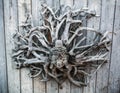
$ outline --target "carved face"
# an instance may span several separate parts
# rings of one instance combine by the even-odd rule
[[[58,68],[62,68],[63,66],[67,64],[68,61],[66,52],[67,52],[65,47],[63,45],[61,40],[57,40],[55,43],[55,47],[52,48],[52,53],[51,57],[52,55],[51,59],[51,63],[55,64]]]
[[[56,60],[56,64],[58,68],[62,68],[65,64],[66,66],[68,59],[67,61],[67,57],[66,54],[63,58],[59,58]]]
[[[61,86],[62,82],[67,78],[68,78],[70,82],[71,82],[77,86],[82,87],[80,86],[85,86],[90,82],[84,82],[86,77],[92,74],[93,73],[87,73],[92,71],[90,71],[86,72],[86,65],[87,67],[90,63],[90,66],[98,64],[98,68],[97,66],[95,73],[101,65],[108,60],[107,57],[110,45],[112,40],[107,35],[111,32],[102,33],[93,28],[90,28],[85,25],[84,22],[93,16],[96,17],[95,12],[93,12],[87,8],[85,8],[74,10],[75,9],[65,5],[60,6],[60,14],[59,11],[53,10],[47,5],[43,2],[41,2],[42,6],[41,17],[42,15],[42,25],[36,26],[35,25],[30,14],[19,28],[23,28],[19,31],[15,31],[18,32],[13,36],[15,43],[14,41],[15,46],[13,48],[13,53],[11,57],[13,58],[13,62],[15,62],[18,68],[26,67],[30,69],[30,77],[34,77],[41,76],[42,80],[44,81],[48,81],[50,76],[51,77],[56,80],[59,84]],[[55,41],[55,46],[50,45]],[[87,38],[88,35],[84,34],[85,31],[90,36],[88,37]],[[87,41],[91,41],[88,43],[83,43]],[[67,68],[63,69],[64,65]],[[77,20],[73,18],[76,16]],[[40,20],[35,20],[38,21]],[[64,41],[64,46],[63,44]]]

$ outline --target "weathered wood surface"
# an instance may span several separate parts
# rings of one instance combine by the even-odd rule
[[[101,17],[100,14],[101,16],[101,0],[88,0],[87,2],[87,6],[90,10],[91,11],[96,12],[96,16],[97,14],[99,17],[95,17],[91,18],[87,21],[87,27],[90,27],[95,29],[99,31],[100,29],[100,21]],[[96,90],[96,83],[97,73],[90,78],[88,78],[89,82],[89,85],[85,88],[84,89],[83,93],[97,93]],[[86,43],[90,44],[90,42],[91,44],[94,36],[93,34],[88,32],[87,35],[87,39]],[[88,69],[90,73],[91,70],[91,74],[92,73],[96,70],[92,69]]]
[[[71,89],[70,90],[71,87],[69,86],[71,86],[69,81],[67,80],[62,84],[63,88],[61,89],[59,85],[59,93],[70,93]],[[70,0],[60,0],[60,5],[66,5],[72,7],[73,5],[73,0],[71,0],[71,2],[68,1]],[[72,92],[71,91],[71,93],[72,93]]]
[[[113,29],[112,29],[115,34],[116,32],[116,35],[113,35],[113,42],[112,47],[111,62],[109,72],[109,76],[108,89],[108,93],[120,93],[120,71],[119,73],[120,69],[120,15],[119,17],[120,11],[120,0],[116,0],[114,10],[114,16],[113,25]]]
[[[21,24],[22,26],[22,24],[26,18],[28,14],[31,14],[31,1],[29,0],[18,0],[18,17],[19,27],[18,31],[22,34],[24,34],[24,31],[22,27],[20,27]],[[21,86],[21,92],[24,93],[32,93],[33,91],[33,79],[31,78],[29,78],[28,73],[29,75],[29,70],[25,68],[24,68],[20,70],[20,74]]]
[[[42,19],[41,14],[40,10],[41,12],[41,3],[44,3],[46,1],[44,0],[32,0],[31,4],[32,8],[31,12],[32,10],[32,18],[34,26],[37,26],[42,24]],[[39,77],[35,78],[33,80],[33,92],[36,93],[45,93],[46,89],[45,91],[46,85],[46,83],[42,82],[41,82]]]
[[[47,82],[46,85],[46,92],[49,93],[54,93],[52,92],[57,93],[58,93],[58,84],[53,80],[51,80]],[[49,4],[49,7],[56,8],[60,6],[55,7],[54,4],[58,2],[55,1],[59,1],[57,0],[46,0],[45,2],[48,6]],[[58,3],[58,4],[59,4],[60,3]]]
[[[6,46],[5,43],[5,39],[4,26],[4,15],[3,4],[3,0],[0,0],[0,93],[7,93],[8,89],[7,84],[7,72],[6,74],[7,70],[6,63],[6,59],[5,46]]]
[[[0,47],[1,45],[0,52],[0,93],[119,93],[120,91],[120,72],[119,74],[120,68],[119,69],[120,64],[119,62],[120,58],[120,28],[120,15],[119,17],[120,11],[120,0],[0,0]],[[67,81],[63,84],[63,89],[61,89],[55,81],[50,81],[46,83],[42,83],[39,78],[33,79],[30,78],[27,74],[29,73],[27,69],[16,70],[13,65],[13,61],[11,57],[12,53],[12,49],[14,48],[14,45],[12,37],[16,30],[19,30],[22,34],[22,30],[19,26],[24,20],[28,13],[33,15],[33,21],[35,25],[35,26],[40,25],[41,25],[41,20],[42,18],[40,14],[41,7],[40,4],[46,2],[49,6],[55,8],[53,9],[57,9],[61,6],[60,5],[64,4],[75,7],[74,8],[74,9],[81,8],[86,6],[91,9],[94,9],[99,16],[101,17],[97,18],[93,18],[88,21],[87,24],[88,27],[92,27],[96,29],[98,29],[103,32],[108,31],[115,32],[116,34],[117,35],[113,35],[113,39],[112,40],[113,42],[110,54],[110,61],[103,66],[97,73],[95,77],[91,80],[89,86],[88,86],[84,88],[79,88],[71,84]],[[90,38],[92,36],[88,34],[87,34]]]
[[[87,7],[87,0],[73,0],[73,3],[74,9],[81,9],[85,7]],[[84,93],[84,88],[80,88],[72,84],[71,85],[71,91],[70,89],[71,93]],[[86,22],[83,24],[87,25]]]
[[[12,49],[14,48],[13,37],[12,39],[13,35],[14,33],[15,35],[15,32],[18,28],[18,23],[17,12],[18,14],[17,7],[17,1],[15,0],[6,0],[8,1],[3,0],[4,2],[4,16],[5,32],[6,48],[6,52],[7,64],[7,68],[8,84],[8,89],[9,93],[20,93],[20,70],[17,70],[14,68],[12,62],[13,64],[12,55]],[[6,89],[5,87],[4,89]]]
[[[115,4],[115,0],[108,0],[110,1],[106,0],[103,0],[101,3],[102,7],[101,8],[101,20],[100,31],[104,32],[108,31],[112,32],[113,30],[114,13]],[[108,92],[108,88],[109,84],[108,85],[109,72],[110,66],[109,68],[110,62],[109,60],[109,62],[104,64],[98,72],[97,74],[96,85],[96,93],[107,93]],[[111,56],[111,52],[110,50],[110,54]]]

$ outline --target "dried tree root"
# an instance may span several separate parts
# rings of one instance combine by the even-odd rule
[[[18,69],[25,67],[30,69],[30,73],[29,75],[34,78],[40,76],[41,76],[41,81],[47,81],[51,79],[52,77],[61,87],[63,82],[67,79],[72,83],[78,87],[85,86],[88,84],[81,80],[82,77],[84,81],[86,76],[90,77],[95,74],[98,70],[103,64],[103,62],[107,62],[108,60],[107,55],[108,57],[109,50],[111,43],[110,32],[102,33],[99,31],[95,29],[87,27],[84,26],[83,21],[89,20],[89,18],[98,16],[94,12],[90,12],[87,8],[83,9],[73,10],[71,7],[68,12],[67,10],[65,13],[59,14],[60,13],[54,11],[49,7],[45,4],[42,4],[42,9],[43,25],[34,27],[34,25],[32,21],[32,16],[28,15],[25,21],[20,27],[23,28],[23,33],[17,31],[15,35],[13,36],[15,44],[15,48],[13,49],[13,53],[12,58],[13,58],[16,65]],[[89,38],[83,33],[93,33],[94,35],[93,42],[92,40],[90,44],[81,44],[84,42]],[[90,68],[97,68],[94,73],[89,73],[86,71],[87,67],[88,64]],[[60,10],[59,8],[58,11]],[[76,19],[77,16],[77,21]]]

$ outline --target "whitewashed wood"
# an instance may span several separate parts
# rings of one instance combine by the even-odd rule
[[[87,5],[87,6],[90,12],[91,11],[95,11],[96,13],[96,15],[100,15],[101,4],[101,0],[88,0]],[[87,83],[89,80],[89,83],[87,87],[85,87],[83,93],[95,93],[96,78],[96,75],[92,76],[94,77],[88,78],[87,79]],[[87,27],[89,27],[93,28],[97,30],[99,30],[100,26],[100,17],[94,17],[90,18],[87,22]],[[93,33],[87,32],[87,39],[86,43],[89,44],[91,44],[94,36]],[[96,69],[88,69],[89,73],[93,73],[95,70]]]
[[[1,45],[0,52],[0,93],[7,93],[8,92],[7,81],[7,76],[6,69],[7,71],[6,64],[7,66],[6,59],[5,46],[6,46],[5,44],[5,40],[4,27],[4,17],[3,4],[3,0],[0,0],[0,47]]]
[[[60,0],[60,5],[64,5],[72,7],[73,5],[73,0]]]
[[[53,3],[54,8],[52,9],[57,10],[60,8],[60,0],[54,0]]]
[[[58,93],[58,85],[56,81],[55,80],[51,80],[47,82],[46,88],[46,92],[49,93]]]
[[[41,8],[41,4],[45,2],[45,0],[32,0],[32,4],[31,2],[32,6],[32,18],[34,26],[37,26],[42,25],[42,21],[41,10],[42,6]],[[33,82],[34,89],[33,87],[34,91],[32,92],[37,93],[45,93],[46,89],[46,83],[45,82],[41,82],[40,79],[40,77],[37,77],[33,79],[34,83]]]
[[[47,82],[46,85],[46,92],[49,93],[58,93],[58,85],[55,80],[51,80]],[[54,8],[54,2],[53,4],[54,0],[46,0],[46,3],[49,7]]]
[[[25,68],[22,68],[21,71],[21,92],[24,93],[32,93],[33,91],[33,85],[31,84],[33,84],[32,80],[33,79],[28,76],[29,70]],[[26,20],[27,14],[31,14],[31,1],[29,0],[18,0],[18,9],[19,13],[18,11],[19,21],[19,25],[23,24],[21,23],[24,22],[25,18]],[[21,27],[19,27],[19,32],[24,33]]]
[[[37,78],[34,78],[34,82],[33,85],[34,83],[33,87],[34,85],[34,89],[33,93],[46,93],[46,83],[45,82],[41,82],[39,77],[35,77]]]
[[[14,47],[13,39],[12,37],[15,32],[15,31],[17,28],[17,4],[16,0],[8,0],[6,1],[4,0],[4,12],[5,28],[5,34],[6,38],[5,36],[6,42],[6,52],[7,62],[7,66],[8,82],[8,87],[9,93],[20,93],[20,81],[19,70],[16,70],[14,67],[13,69],[13,64],[12,64],[13,62],[11,57],[12,55],[12,50]]]
[[[62,85],[62,88],[60,88],[61,86],[58,85],[58,92],[61,93],[70,93],[70,87],[69,89],[70,84],[67,80],[65,84],[64,82]],[[58,10],[59,8],[60,10],[61,0],[54,0],[53,4],[54,6],[54,11]],[[59,13],[60,13],[60,12],[59,11]]]
[[[32,17],[34,26],[40,25],[39,24],[39,23],[40,17],[39,19],[40,15],[39,17],[40,11],[40,6],[41,6],[39,1],[41,0],[32,0],[32,4],[31,2],[32,6]]]
[[[32,17],[34,26],[37,26],[42,24],[42,20],[41,11],[42,6],[41,8],[41,4],[45,2],[45,0],[32,0]]]
[[[73,0],[74,8],[76,9],[80,8],[79,9],[86,7],[87,7],[87,0]]]
[[[59,85],[59,93],[70,93],[71,92],[70,89],[70,82],[67,80],[62,84],[62,88],[61,89]]]
[[[113,28],[114,13],[115,1],[116,0],[108,0],[110,1],[106,0],[102,0],[102,4],[101,15],[101,24],[100,29],[104,34],[107,30],[108,31],[112,32]],[[108,77],[109,73],[109,66],[110,62],[106,63],[100,68],[100,69],[97,74],[96,90],[96,93],[107,93],[108,91],[108,85],[109,87],[108,81],[109,75]],[[111,55],[111,52],[110,53]]]
[[[109,78],[110,76],[109,83],[108,93],[120,93],[120,71],[119,73],[120,69],[120,14],[119,16],[120,12],[120,0],[116,0],[116,7],[113,9],[115,9],[114,12],[115,10],[114,14],[115,12],[114,25],[113,30],[115,34],[116,32],[116,35],[113,35],[113,40],[112,51],[111,60],[110,69],[110,73]]]
[[[87,0],[74,0],[73,3],[74,10],[75,9],[80,9],[86,7],[87,7]],[[71,85],[71,93],[83,93],[83,87],[80,88],[72,84]],[[85,24],[86,26],[86,23]]]
[[[7,60],[5,60],[5,53],[4,36],[3,19],[4,18],[0,17],[0,23],[1,23],[0,28],[0,46],[1,44],[0,53],[0,81],[0,87],[2,85],[1,91],[0,89],[0,92],[5,93],[7,93],[7,86],[6,69],[6,65],[5,61],[7,61],[7,65],[8,87],[9,93],[47,93],[75,93],[119,93],[120,91],[119,87],[120,83],[120,79],[119,68],[120,64],[118,63],[119,61],[120,51],[120,38],[119,40],[120,35],[120,31],[119,27],[120,23],[120,18],[119,13],[120,15],[120,8],[119,10],[120,4],[120,0],[117,0],[116,4],[117,8],[116,6],[115,24],[113,23],[114,19],[114,16],[115,0],[87,0],[77,0],[71,1],[73,0],[60,0],[61,5],[62,4],[67,4],[71,6],[71,5],[75,4],[74,8],[81,8],[88,5],[88,7],[92,8],[97,10],[97,13],[100,13],[100,7],[102,4],[101,13],[101,24],[100,28],[102,32],[108,31],[112,31],[113,29],[113,24],[114,26],[114,30],[117,34],[113,36],[113,44],[112,48],[111,63],[109,68],[109,63],[105,64],[98,72],[97,75],[97,79],[94,78],[93,81],[91,81],[89,86],[85,88],[79,88],[73,85],[72,85],[68,82],[63,83],[63,89],[59,89],[58,84],[54,81],[49,81],[45,87],[45,84],[40,82],[38,78],[34,79],[34,83],[32,83],[32,79],[26,75],[30,72],[29,71],[25,69],[21,69],[21,73],[20,75],[20,70],[17,70],[11,66],[13,62],[11,58],[12,52],[13,47],[14,49],[14,45],[12,36],[17,28],[18,24],[18,20],[19,20],[19,24],[23,21],[25,20],[26,13],[31,13],[31,10],[34,15],[33,18],[35,26],[42,24],[38,20],[42,19],[41,18],[39,14],[41,6],[40,8],[39,4],[40,4],[42,0],[32,0],[32,4],[31,5],[31,0],[3,0],[4,2],[4,10],[5,30],[6,50],[6,56]],[[92,18],[92,19],[88,21],[87,26],[97,28],[99,28],[99,24],[100,20],[99,18]],[[59,4],[59,0],[46,0],[47,3],[52,7],[54,7],[54,9],[58,8]],[[0,10],[1,11],[3,11],[1,7],[3,7],[2,3],[0,3]],[[0,11],[0,16],[4,14]],[[17,11],[18,13],[19,18],[17,18]],[[20,84],[21,86],[21,91],[20,88]],[[18,5],[17,7],[17,3],[18,1]],[[18,29],[21,30],[21,28]],[[3,83],[6,85],[3,85]],[[18,12],[17,10],[18,7]],[[5,73],[2,72],[4,71]],[[109,79],[109,84],[108,82]]]
[[[71,92],[69,93],[83,93],[83,87],[81,87],[81,88],[76,86],[72,84],[71,85],[71,91],[70,89]]]
[[[62,90],[59,85],[59,93],[70,93],[70,83],[67,79],[62,85]],[[60,0],[60,6],[63,5],[72,7],[73,5],[73,0]],[[62,11],[62,10],[61,9],[61,11]]]

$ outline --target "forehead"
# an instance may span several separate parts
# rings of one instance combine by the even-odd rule
[[[58,46],[63,46],[63,44],[62,40],[56,40],[55,44],[56,48]]]

